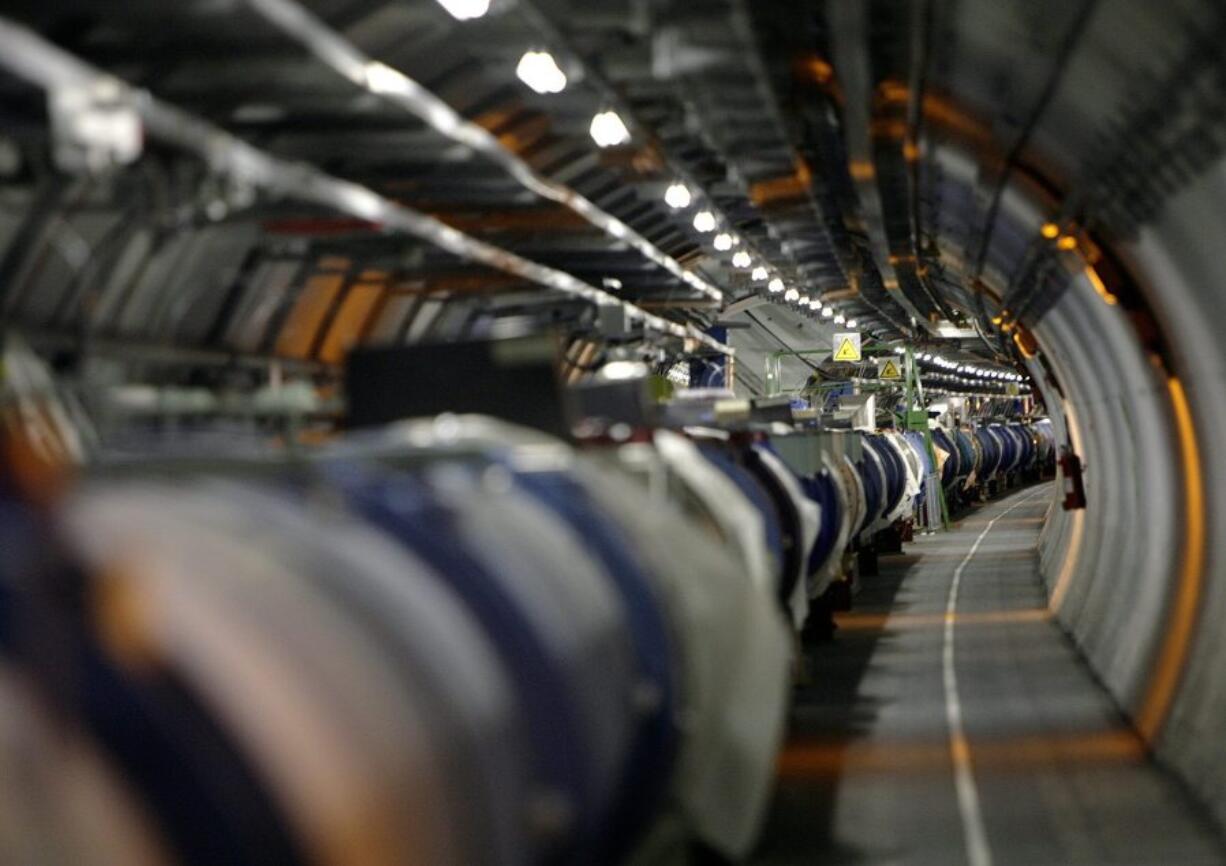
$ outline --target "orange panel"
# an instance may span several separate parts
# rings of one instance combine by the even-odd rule
[[[286,357],[305,358],[310,354],[320,328],[344,283],[345,277],[341,274],[317,274],[309,279],[279,334],[276,343],[276,354]]]
[[[320,360],[330,363],[340,363],[353,345],[359,341],[371,316],[385,292],[383,283],[355,283],[349,290],[341,306],[334,319],[320,352]]]

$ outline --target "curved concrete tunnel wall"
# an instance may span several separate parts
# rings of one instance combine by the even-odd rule
[[[1189,535],[1201,530],[1204,551],[1181,551],[1187,576],[1182,599],[1189,630],[1189,646],[1181,683],[1156,744],[1158,754],[1185,777],[1222,823],[1226,826],[1226,748],[1221,737],[1226,730],[1226,630],[1217,625],[1226,621],[1226,466],[1226,451],[1219,445],[1226,423],[1226,257],[1226,163],[1223,159],[1169,201],[1159,214],[1122,253],[1149,296],[1150,304],[1168,340],[1177,375],[1186,395],[1194,430],[1202,485],[1184,496],[1201,495],[1203,524],[1186,526]]]
[[[1226,259],[1212,247],[1214,227],[1226,223],[1226,162],[1174,199],[1134,243],[1112,251],[1126,263],[1165,339],[1167,358],[1150,357],[1124,307],[1106,303],[1076,255],[1069,254],[1070,287],[1036,325],[1033,333],[1056,383],[1044,382],[1042,364],[1029,365],[1049,408],[1084,462],[1088,508],[1067,513],[1054,501],[1041,538],[1040,561],[1053,613],[1159,758],[1180,775],[1226,827],[1226,751],[1220,736],[1226,729],[1226,632],[1211,625],[1226,619],[1226,557],[1226,451],[1212,447],[1218,432],[1226,429],[1226,294]],[[1014,221],[1032,222],[1033,210],[1011,209]]]
[[[1226,448],[1217,447],[1226,419],[1226,159],[1182,183],[1133,238],[1115,242],[1109,252],[1122,265],[1161,334],[1164,352],[1154,357],[1125,306],[1107,303],[1077,251],[1061,255],[1071,277],[1067,292],[1032,328],[1044,363],[1028,362],[1060,441],[1069,441],[1084,461],[1088,508],[1066,513],[1055,500],[1040,539],[1040,561],[1052,611],[1159,758],[1183,777],[1226,828],[1226,627],[1226,548]],[[1139,1],[1100,5],[1089,18],[1078,50],[1070,56],[1028,139],[1018,139],[1022,163],[1038,170],[1009,177],[982,271],[983,281],[1002,296],[1047,219],[1060,220],[1085,206],[1085,172],[1114,166],[1117,177],[1140,161],[1108,162],[1117,150],[1145,146],[1122,131],[1118,119],[1156,93],[1166,63],[1195,49],[1200,3],[1190,0],[1162,4]],[[986,24],[959,29],[964,64],[977,74],[950,79],[947,103],[963,107],[963,122],[932,136],[925,146],[938,208],[933,222],[949,270],[975,271],[979,226],[1009,147],[1010,121],[998,117],[990,82],[1016,80],[1022,92],[1036,62],[1029,49],[1019,55],[998,41],[1004,29]],[[1177,166],[1161,164],[1160,170],[1178,176]],[[959,298],[954,298],[972,310],[972,294]],[[1074,197],[1066,207],[1056,189]]]
[[[1173,511],[1148,507],[1152,502],[1176,503],[1181,469],[1164,376],[1145,357],[1122,311],[1101,301],[1084,276],[1077,276],[1069,290],[1045,318],[1035,334],[1062,384],[1084,464],[1088,506],[1082,516],[1053,509],[1057,528],[1048,539],[1082,533],[1075,551],[1066,549],[1062,558],[1045,557],[1053,608],[1124,709],[1136,717],[1145,702],[1170,588],[1179,575],[1173,554],[1183,540]],[[1081,527],[1060,525],[1081,520]]]

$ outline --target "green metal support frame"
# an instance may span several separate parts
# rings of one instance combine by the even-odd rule
[[[937,467],[936,449],[929,427],[923,387],[915,361],[913,348],[907,344],[905,352],[904,391],[905,408],[902,420],[904,429],[923,433],[926,448],[933,467]],[[765,360],[764,379],[767,396],[779,396],[783,391],[781,377],[781,360],[785,357],[800,357],[817,355],[830,356],[833,351],[828,349],[795,350],[786,349],[773,352]],[[948,531],[950,523],[947,501],[937,472],[937,496],[940,506],[942,528]],[[894,347],[886,343],[870,342],[862,346],[862,351],[873,351]],[[817,390],[828,390],[842,385],[838,383],[819,383]],[[861,389],[873,391],[890,389],[882,386],[861,385]]]
[[[937,496],[940,504],[942,528],[948,531],[950,523],[948,508],[943,487],[940,483],[940,472],[936,471],[937,465],[936,451],[928,420],[922,383],[915,362],[913,349],[909,344],[906,348],[905,392],[906,396],[906,429],[923,433],[926,448],[937,478]]]

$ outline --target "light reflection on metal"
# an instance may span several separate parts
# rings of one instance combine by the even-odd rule
[[[411,78],[367,56],[294,0],[243,0],[258,13],[309,50],[316,58],[353,83],[394,103],[413,114],[443,135],[486,156],[498,164],[523,186],[538,196],[570,208],[596,227],[633,247],[643,256],[664,269],[696,291],[722,301],[722,291],[687,269],[626,224],[571,188],[543,177],[483,127],[464,118],[445,102]]]
[[[147,135],[199,156],[213,171],[233,181],[249,185],[289,199],[318,204],[397,232],[415,236],[468,261],[478,262],[545,287],[595,303],[621,306],[630,318],[651,329],[730,355],[734,350],[693,327],[666,320],[584,282],[570,274],[533,261],[459,231],[430,216],[390,200],[357,183],[333,177],[308,164],[277,158],[186,112],[157,100],[150,93],[116,81],[121,98],[139,113]],[[29,29],[0,16],[0,67],[46,90],[87,86],[94,82],[115,79],[47,41]]]

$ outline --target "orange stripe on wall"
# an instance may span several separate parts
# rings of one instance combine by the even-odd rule
[[[319,359],[329,363],[340,363],[361,337],[371,316],[384,292],[384,287],[381,283],[366,282],[354,284],[350,287],[336,315],[319,352]]]
[[[1147,742],[1153,742],[1162,730],[1181,682],[1195,632],[1203,586],[1205,553],[1205,505],[1201,463],[1193,419],[1182,382],[1176,377],[1170,377],[1168,385],[1181,451],[1185,491],[1183,513],[1185,534],[1180,572],[1162,646],[1143,702],[1137,717],[1138,729]]]
[[[318,332],[345,280],[344,274],[315,274],[309,279],[291,311],[276,341],[276,353],[282,357],[306,358],[310,353]]]

